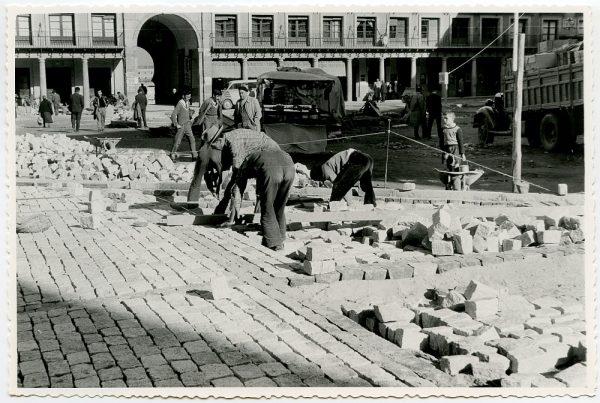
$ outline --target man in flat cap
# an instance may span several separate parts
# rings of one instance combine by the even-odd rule
[[[256,98],[249,96],[249,89],[245,85],[239,88],[240,98],[236,103],[234,117],[234,122],[238,128],[245,128],[261,132],[261,126],[260,121],[262,117],[262,113],[260,104]]]

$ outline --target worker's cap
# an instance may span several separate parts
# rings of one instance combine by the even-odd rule
[[[242,91],[249,92],[249,90],[247,86],[241,85],[243,86],[240,86],[239,90]]]
[[[501,98],[505,95],[502,93],[496,93],[495,96],[495,98]]]

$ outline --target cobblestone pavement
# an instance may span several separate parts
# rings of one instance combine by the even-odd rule
[[[87,195],[68,196],[63,189],[24,187],[17,190],[17,209],[19,217],[42,210],[51,219],[53,227],[42,233],[18,234],[17,255],[17,315],[18,387],[47,387],[306,386],[452,386],[461,381],[437,369],[428,356],[412,350],[402,349],[363,328],[337,310],[301,298],[299,289],[288,286],[291,260],[261,247],[234,231],[195,226],[169,227],[156,224],[165,212],[153,207],[154,196],[140,196],[137,206],[126,213],[107,213],[105,222],[96,231],[79,227],[79,212],[86,209]],[[231,298],[213,300],[210,296],[209,279],[225,275],[231,287]],[[135,227],[131,225],[133,215],[151,222],[147,227]]]

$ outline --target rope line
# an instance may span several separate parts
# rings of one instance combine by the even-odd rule
[[[514,176],[505,173],[484,165],[475,162],[471,160],[465,159],[464,161],[469,163],[483,168],[514,180]],[[413,142],[436,151],[440,152],[445,153],[445,151],[440,149],[421,142],[417,140],[400,134],[393,131],[390,131],[397,136]],[[546,188],[536,184],[532,182],[526,181],[528,183],[533,186],[551,193],[553,193],[552,191]]]
[[[454,69],[447,73],[450,75],[474,59],[480,54],[488,48],[499,39],[507,32],[513,27],[516,22],[517,21],[513,21],[503,32],[477,53],[469,59]],[[519,17],[520,18],[526,13],[522,13]]]

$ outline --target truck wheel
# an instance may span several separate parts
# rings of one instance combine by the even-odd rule
[[[540,143],[544,150],[549,151],[553,151],[557,149],[560,143],[559,124],[557,117],[553,114],[546,114],[543,118],[540,124]]]
[[[223,109],[228,110],[232,108],[233,106],[232,101],[228,99],[224,100],[222,105],[223,107]]]

